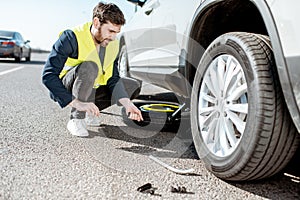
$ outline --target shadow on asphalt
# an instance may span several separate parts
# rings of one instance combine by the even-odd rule
[[[37,61],[39,60],[33,61],[26,61],[16,62],[13,60],[0,60],[0,63],[5,63],[14,64],[29,65],[44,65],[45,63],[45,61]]]
[[[137,144],[130,147],[126,147],[120,148],[121,150],[139,154],[147,155],[154,154],[159,157],[177,158],[190,159],[199,159],[193,144],[191,132],[190,127],[190,123],[189,119],[182,119],[179,127],[171,131],[170,132],[171,128],[166,129],[162,126],[149,127],[129,126],[123,126],[101,125],[97,132],[89,131],[89,137],[91,138],[99,136],[108,138],[127,142]],[[181,100],[175,94],[171,92],[165,93],[160,93],[149,95],[141,95],[135,100],[150,101],[172,102],[179,103]],[[103,114],[116,115],[116,114],[109,113],[101,111]],[[161,149],[165,150],[164,152],[158,151],[155,149]],[[116,116],[122,117],[122,115],[118,115]],[[176,151],[178,147],[180,150]]]
[[[142,138],[138,137],[138,134],[145,134],[145,130],[139,130],[125,126],[120,126],[102,125],[97,132],[90,131],[90,137],[106,137],[116,140],[120,140],[134,144],[129,147],[124,147],[118,148],[121,150],[144,155],[154,154],[160,157],[179,158],[177,154],[172,153],[173,149],[168,146],[171,141],[178,136],[176,133],[164,132],[159,132],[148,138]],[[294,157],[285,169],[276,175],[266,179],[256,181],[230,182],[226,181],[228,184],[261,197],[269,199],[300,199],[300,148],[298,150]],[[160,94],[154,96],[148,95],[142,95],[137,99],[144,100],[156,100],[169,101],[176,102],[177,97],[170,93]],[[179,157],[183,159],[199,159],[193,144],[190,140],[187,144],[187,150]],[[161,154],[156,154],[158,153],[156,149],[162,149],[167,150]],[[131,132],[131,135],[126,134]]]
[[[30,65],[44,65],[45,63],[45,61],[28,61],[30,62],[25,62],[21,64]]]
[[[270,199],[300,199],[300,165],[299,158],[300,154],[298,149],[298,151],[287,167],[280,173],[270,178],[257,181],[233,182],[225,181],[229,184],[241,189],[249,192],[258,196]],[[120,140],[134,144],[129,147],[122,147],[117,149],[130,152],[138,154],[147,155],[155,155],[158,157],[179,158],[177,153],[172,153],[174,149],[167,147],[167,144],[176,137],[176,133],[162,132],[158,132],[153,136],[149,138],[138,138],[135,136],[126,134],[127,131],[136,132],[140,132],[128,127],[124,126],[122,127],[107,125],[102,125],[97,132],[90,131],[90,137],[105,137],[116,140]],[[186,151],[179,157],[182,159],[199,159],[193,144],[189,144]],[[166,152],[157,152],[156,148],[157,149],[164,149]]]
[[[118,140],[134,144],[137,144],[130,147],[122,147],[118,149],[138,154],[147,155],[154,154],[159,157],[177,158],[190,159],[199,159],[194,148],[191,138],[181,138],[181,136],[175,133],[167,132],[156,132],[144,130],[136,129],[126,126],[101,125],[97,132],[89,130],[89,137],[87,138],[102,137],[109,138],[114,140]],[[179,145],[182,150],[180,154],[176,153],[176,149]],[[169,144],[173,143],[178,145],[177,147]],[[158,151],[155,149],[162,149],[165,151]],[[145,137],[147,134],[152,136],[148,137]],[[143,135],[143,137],[139,136]]]

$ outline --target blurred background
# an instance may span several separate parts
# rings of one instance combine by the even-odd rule
[[[101,0],[53,0],[49,1],[31,0],[10,0],[10,1],[1,1],[0,24],[0,30],[19,31],[25,40],[30,40],[30,45],[33,50],[44,50],[49,51],[56,40],[60,31],[67,29],[91,20],[93,7]],[[101,2],[108,2],[117,4],[123,12],[127,21],[131,18],[135,10],[135,6],[131,3],[125,0],[105,0]]]

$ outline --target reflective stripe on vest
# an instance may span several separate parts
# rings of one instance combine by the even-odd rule
[[[114,62],[117,57],[119,50],[119,42],[116,40],[112,41],[107,45],[103,64],[103,68],[104,74],[102,74],[102,67],[96,47],[93,40],[90,32],[90,28],[92,24],[91,22],[79,26],[72,29],[76,37],[78,45],[78,59],[68,58],[64,68],[61,72],[59,77],[62,78],[71,68],[80,64],[86,61],[92,61],[96,63],[99,68],[98,77],[95,79],[94,88],[98,88],[101,85],[106,85],[108,80],[108,79],[112,77],[113,71]]]

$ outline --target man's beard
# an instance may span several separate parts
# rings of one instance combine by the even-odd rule
[[[103,42],[99,41],[95,36],[94,39],[97,44],[101,44]]]
[[[94,39],[97,44],[102,46],[105,47],[106,47],[109,42],[113,40],[105,39],[101,40],[103,41],[98,40],[94,35]],[[106,40],[108,40],[108,43],[105,45],[103,45],[103,42]],[[99,30],[99,34],[102,35],[101,30]]]
[[[112,41],[113,40],[106,39],[101,40],[103,41],[98,40],[95,36],[94,39],[97,44],[102,46],[105,47],[109,44],[108,43]],[[107,40],[109,42],[105,45],[104,46],[104,42]]]

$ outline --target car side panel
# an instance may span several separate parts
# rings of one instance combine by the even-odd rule
[[[148,61],[147,52],[149,51],[151,44],[151,17],[145,13],[151,8],[152,0],[150,0],[145,3],[145,5],[136,12],[133,18],[130,19],[126,24],[123,30],[123,36],[125,39],[125,43],[127,50],[129,66],[130,66],[130,73],[132,77],[139,79],[145,79],[147,74],[148,66]]]
[[[148,55],[149,61],[148,79],[152,81],[150,82],[166,89],[172,90],[176,93],[186,96],[188,96],[188,89],[186,88],[187,82],[180,70],[180,67],[185,67],[183,66],[180,58],[185,46],[184,44],[188,39],[188,35],[186,35],[187,28],[191,22],[191,20],[196,9],[200,3],[200,0],[189,0],[184,3],[184,9],[182,0],[155,0],[156,3],[151,14],[152,42],[152,48]]]
[[[291,115],[295,125],[300,133],[300,78],[299,80],[300,74],[300,28],[299,23],[300,15],[299,11],[300,7],[300,1],[296,0],[266,0],[273,17],[277,32],[280,43],[278,46],[273,46],[276,61],[280,79],[283,90],[284,95]],[[280,63],[279,58],[280,54],[279,50],[282,50],[283,59]]]

